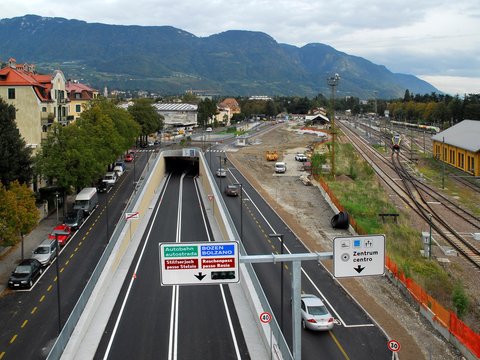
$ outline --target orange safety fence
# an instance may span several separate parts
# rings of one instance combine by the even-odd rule
[[[412,279],[407,277],[390,258],[386,255],[385,260],[386,267],[399,281],[403,283],[418,303],[430,309],[434,315],[434,319],[447,329],[466,347],[476,356],[480,358],[480,335],[474,331],[460,320],[455,313],[445,308],[432,297],[419,285]],[[318,180],[322,187],[329,196],[331,200],[340,211],[344,211],[344,207],[340,203],[323,179],[319,178]],[[359,234],[365,234],[357,224],[353,218],[349,216],[350,223]]]
[[[450,332],[475,354],[478,357],[480,357],[480,334],[476,333],[470,328],[461,321],[455,314],[451,312],[450,315],[450,329],[449,327]]]
[[[392,273],[397,278],[403,283],[418,303],[430,309],[434,315],[434,319],[442,325],[476,356],[480,358],[480,335],[467,326],[457,317],[455,313],[447,309],[440,304],[412,279],[407,277],[404,273],[399,270],[397,265],[386,255],[386,266]]]

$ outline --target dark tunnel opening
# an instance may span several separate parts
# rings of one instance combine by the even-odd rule
[[[199,175],[199,157],[165,157],[165,168],[167,173],[186,173],[190,176],[195,176]]]

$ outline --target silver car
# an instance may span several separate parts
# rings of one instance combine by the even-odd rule
[[[56,240],[46,239],[39,244],[32,254],[32,258],[38,260],[43,266],[47,266],[53,261],[57,254],[57,249]]]
[[[220,169],[217,169],[216,174],[217,177],[226,177],[227,175],[226,169],[222,168],[218,168]]]
[[[307,329],[319,331],[326,330],[332,330],[334,323],[334,319],[326,307],[321,300],[321,299],[314,295],[308,294],[301,294],[301,308],[302,328]]]

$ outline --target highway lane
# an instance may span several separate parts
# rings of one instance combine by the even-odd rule
[[[0,300],[0,359],[44,359],[48,353],[59,331],[56,262],[54,262],[30,291],[12,291],[6,290]],[[107,217],[109,233],[111,234],[133,189],[133,164],[129,164],[126,172],[115,185],[109,194],[99,194],[99,206],[65,246],[59,255],[60,287],[60,302],[61,324],[65,322],[83,289],[99,259],[107,243]],[[139,153],[136,159],[136,177],[138,178],[146,164],[148,153]],[[109,203],[108,210],[106,206],[107,198]]]
[[[307,331],[302,331],[302,358],[307,359],[316,359],[320,350],[327,359],[387,359],[392,357],[386,346],[387,339],[383,333],[366,314],[337,283],[323,266],[319,266],[316,262],[303,262],[302,267],[302,292],[315,294],[323,299],[339,324],[332,331],[324,333],[315,333]],[[284,253],[302,253],[309,252],[290,230],[234,167],[230,164],[227,179],[222,179],[222,187],[227,183],[242,183],[244,191],[243,196],[243,242],[248,254],[281,253],[280,239],[268,237],[268,234],[275,233],[284,234]],[[281,264],[258,264],[254,267],[278,321],[280,322],[280,300],[281,296],[280,285]],[[291,297],[290,290],[291,276],[289,264],[284,264],[284,301],[283,326],[285,338],[291,347],[292,341],[292,333],[290,301]],[[224,198],[240,234],[240,211],[239,198]],[[215,169],[219,164],[214,162],[211,169]]]
[[[199,198],[192,174],[185,177],[173,173],[154,213],[132,265],[129,273],[136,276],[127,277],[95,356],[96,359],[141,358],[182,359],[217,359],[232,359],[249,358],[247,350],[227,285],[218,285],[182,286],[164,287],[160,285],[159,272],[158,243],[163,242],[190,242],[211,240],[211,235],[204,221],[205,210],[199,202]]]

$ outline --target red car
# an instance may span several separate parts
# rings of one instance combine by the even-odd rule
[[[53,240],[57,239],[60,246],[64,246],[70,238],[72,235],[72,231],[70,227],[66,225],[58,225],[53,229],[52,233],[49,234],[48,238]]]
[[[127,162],[132,162],[134,159],[133,154],[131,153],[127,154],[124,157],[124,161]]]

